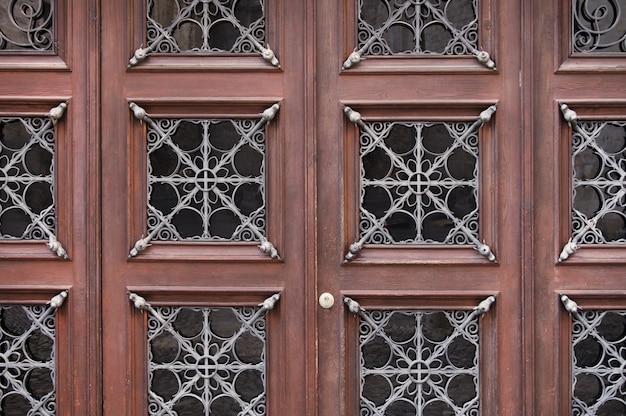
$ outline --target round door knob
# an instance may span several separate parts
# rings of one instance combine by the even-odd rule
[[[323,293],[319,296],[319,303],[322,308],[327,309],[331,308],[334,304],[334,299],[333,295],[327,292]]]

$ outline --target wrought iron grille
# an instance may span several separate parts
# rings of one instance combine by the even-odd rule
[[[54,0],[0,0],[0,51],[51,51],[54,47],[53,14]]]
[[[493,70],[495,66],[488,53],[481,50],[478,45],[478,0],[357,0],[358,19],[357,40],[357,47],[343,65],[343,69],[347,69],[358,63],[364,55],[377,56],[410,54],[429,55],[473,55],[482,63]]]
[[[147,48],[138,48],[130,62],[131,66],[138,64],[151,53],[171,53],[194,52],[217,53],[258,53],[274,66],[279,66],[278,60],[265,40],[266,33],[265,0],[175,0],[168,2],[147,0]]]
[[[0,239],[50,239],[56,241],[55,232],[54,160],[55,146],[54,120],[38,117],[0,117]]]
[[[244,241],[259,241],[265,235],[265,131],[260,120],[246,119],[156,119],[148,125],[147,141],[148,165],[148,233],[155,240]]]
[[[52,416],[56,414],[55,367],[55,330],[56,324],[54,310],[61,304],[48,306],[42,305],[0,305],[0,414],[7,415],[33,415]]]
[[[150,415],[176,414],[181,415],[212,415],[229,416],[266,414],[266,369],[265,365],[266,349],[266,326],[265,313],[269,308],[262,307],[219,307],[215,308],[165,307],[151,307],[153,311],[148,317],[149,396],[148,405]]]
[[[375,122],[366,122],[367,129],[361,130],[360,141],[361,197],[360,222],[360,238],[365,238],[365,243],[378,244],[394,244],[401,243],[416,244],[433,243],[456,244],[469,244],[478,239],[478,179],[479,175],[478,158],[478,135],[470,123]]]
[[[351,260],[365,244],[473,244],[489,261],[495,261],[495,257],[487,245],[479,241],[479,144],[478,129],[496,112],[496,106],[491,106],[480,114],[475,122],[409,122],[363,121],[359,113],[346,106],[345,112],[349,119],[360,127],[359,149],[360,159],[360,209],[359,240],[352,244],[345,260]]]
[[[626,365],[626,358],[623,353],[626,349],[626,311],[580,310],[572,314],[572,328],[573,386],[572,415],[579,416],[619,415],[626,413],[626,378],[624,372]]]
[[[623,14],[626,9],[626,1],[622,0],[572,0],[572,47],[574,53],[626,53],[626,20]]]
[[[572,141],[572,161],[573,165],[572,190],[573,207],[572,212],[572,240],[578,244],[626,243],[626,122],[618,121],[578,121],[573,128]]]
[[[415,415],[419,416],[438,415],[479,415],[479,315],[485,311],[477,309],[473,311],[360,311],[360,415]]]

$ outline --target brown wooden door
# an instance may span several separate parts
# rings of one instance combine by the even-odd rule
[[[319,346],[320,414],[484,414],[533,414],[524,410],[523,319],[523,208],[522,132],[523,115],[519,77],[521,66],[521,5],[515,1],[481,2],[476,17],[477,44],[464,43],[467,32],[441,38],[435,33],[445,25],[470,25],[466,12],[471,2],[456,2],[456,15],[418,2],[411,17],[423,21],[422,41],[408,47],[402,40],[402,27],[392,25],[379,42],[377,30],[394,11],[362,14],[358,22],[353,7],[318,1],[316,62],[317,158],[325,166],[318,170],[318,291],[332,293],[338,301],[334,309],[318,309]],[[355,49],[365,59],[343,71],[338,68]],[[472,57],[472,52],[486,51],[496,67]],[[358,302],[362,310],[355,314],[342,304],[346,299]],[[482,302],[495,300],[489,311],[481,315],[474,309]],[[343,113],[344,105],[360,113],[361,119],[353,124],[354,113]],[[386,50],[386,45],[392,51],[419,50],[418,57]],[[480,120],[492,106],[498,106],[493,116]],[[466,141],[475,131],[476,149]],[[362,2],[373,8],[377,2]],[[439,21],[436,27],[426,22]]]
[[[62,414],[73,415],[96,414],[99,406],[100,342],[99,263],[100,256],[99,213],[99,185],[97,79],[98,59],[98,29],[96,16],[86,2],[55,1],[53,9],[48,2],[2,2],[0,16],[0,209],[0,306],[1,372],[0,414]]]
[[[357,47],[357,6],[351,2],[264,2],[267,19],[263,47],[271,47],[280,65],[265,62],[253,46],[249,54],[171,54],[158,52],[188,41],[182,29],[172,39],[158,30],[146,30],[141,5],[114,1],[102,5],[103,26],[108,35],[102,39],[104,411],[108,414],[145,414],[146,409],[188,411],[200,402],[215,415],[225,411],[218,400],[222,387],[209,392],[189,383],[182,368],[194,373],[214,365],[188,367],[163,350],[168,343],[186,351],[179,339],[181,322],[171,317],[193,307],[194,311],[256,305],[275,293],[281,293],[276,307],[266,313],[264,382],[267,414],[446,414],[447,411],[516,414],[522,407],[522,109],[520,88],[520,5],[513,1],[487,2],[475,9],[470,1],[454,6],[461,15],[454,20],[437,7],[419,12],[425,20],[447,21],[462,52],[447,51],[444,45],[427,43],[419,47],[435,54],[376,57],[376,47],[364,48],[362,62],[343,64]],[[203,120],[213,126],[217,121],[250,119],[253,124],[264,110],[279,102],[280,110],[265,127],[265,209],[264,235],[237,241],[235,233],[221,240],[190,230],[191,237],[181,234],[186,223],[181,213],[195,204],[182,200],[203,186],[205,195],[212,195],[191,159],[209,163],[211,157],[187,150],[177,134],[181,120]],[[375,336],[372,346],[359,338],[368,319],[395,313],[392,328],[415,322],[412,343],[431,342],[423,349]],[[359,370],[373,360],[395,361],[376,377]],[[224,369],[226,383],[241,398],[240,372]],[[211,234],[210,212],[224,207],[224,198],[207,207],[197,202]],[[128,297],[129,292],[151,304],[151,310],[134,308]],[[458,374],[441,377],[427,355]],[[273,258],[256,247],[271,242],[280,258]],[[168,203],[158,202],[158,188],[176,196]],[[203,399],[191,398],[188,403],[177,396],[204,391]],[[346,305],[352,300],[363,309],[360,315],[351,313]],[[402,389],[394,373],[405,371],[409,378]],[[392,13],[374,13],[372,20],[382,24]],[[434,343],[427,331],[448,334]],[[462,354],[461,363],[442,358],[454,353]],[[403,35],[388,41],[403,49]],[[216,173],[203,171],[204,180],[214,180]],[[477,26],[463,34],[454,26]],[[242,410],[247,405],[237,399],[232,406]],[[364,140],[379,143],[364,151]],[[482,63],[473,54],[490,53]],[[191,180],[191,192],[178,183]],[[163,167],[169,151],[172,168]],[[211,144],[211,127],[203,138]]]
[[[624,269],[624,213],[623,180],[615,178],[623,171],[624,145],[624,31],[624,2],[606,4],[578,1],[573,11],[567,2],[554,2],[550,6],[536,1],[528,16],[533,22],[532,52],[527,52],[528,77],[534,89],[526,95],[530,104],[526,163],[532,166],[532,193],[533,197],[532,228],[525,233],[534,243],[531,260],[533,280],[525,285],[529,299],[527,315],[535,316],[533,327],[527,331],[535,335],[527,340],[527,357],[534,357],[533,378],[536,382],[527,394],[536,398],[529,414],[625,414],[622,373],[616,369],[624,360],[616,355],[623,353]]]
[[[46,2],[33,22],[54,33],[32,40],[21,27],[0,35],[0,414],[24,414],[40,405],[43,414],[375,415],[517,415],[626,414],[622,389],[626,289],[623,285],[625,120],[622,2],[501,0],[355,1],[113,1]],[[0,14],[0,28],[16,25]],[[18,349],[20,360],[2,348]]]
[[[307,379],[313,380],[315,356],[313,316],[307,310],[307,298],[314,297],[313,187],[311,142],[309,92],[304,81],[308,69],[306,18],[304,5],[294,2],[195,2],[193,7],[179,13],[196,22],[160,42],[156,34],[146,30],[146,14],[152,15],[160,30],[169,25],[178,10],[149,9],[141,2],[110,1],[102,4],[102,21],[107,33],[102,42],[102,120],[103,190],[103,350],[104,412],[111,415],[180,412],[184,414],[238,414],[295,414],[304,411]],[[152,305],[152,311],[137,309],[129,300],[129,293],[139,295]],[[154,46],[146,59],[129,66],[136,49]],[[270,311],[256,306],[278,294],[281,298]],[[183,50],[198,48],[200,52],[159,54],[173,45]],[[264,61],[261,53],[270,47],[280,62]],[[211,41],[192,28],[202,24],[210,31]],[[181,321],[186,321],[188,341],[180,339]],[[149,247],[139,251],[140,239],[149,239]],[[155,336],[153,324],[161,325]]]

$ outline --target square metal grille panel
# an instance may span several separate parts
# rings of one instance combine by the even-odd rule
[[[266,415],[266,330],[265,309],[258,307],[218,307],[214,308],[184,307],[154,307],[155,313],[148,315],[148,339],[149,415],[175,414],[182,415],[218,415],[222,416],[255,415]]]
[[[479,415],[479,335],[478,314],[474,311],[373,311],[362,311],[359,335],[360,351],[360,415]]]
[[[52,416],[56,414],[55,368],[55,332],[56,322],[53,308],[43,305],[2,305],[0,309],[0,413],[4,415],[33,415]]]
[[[56,221],[55,216],[54,173],[55,137],[53,122],[47,118],[39,117],[0,117],[0,239],[16,239],[31,240],[46,239],[55,234]]]
[[[360,170],[361,174],[360,193],[361,200],[360,215],[360,240],[367,244],[477,244],[479,231],[479,189],[478,136],[476,123],[376,122],[364,122],[360,137]]]
[[[265,132],[263,120],[241,119],[155,119],[148,124],[147,142],[148,164],[148,233],[156,241],[184,240],[195,241],[260,241],[264,238],[266,221],[265,190]]]
[[[626,350],[626,311],[613,311],[585,310],[572,314],[572,351],[573,363],[572,367],[573,391],[572,414],[576,416],[583,416],[618,415],[626,413],[626,358],[624,354]]]
[[[27,52],[52,51],[55,43],[53,22],[54,24],[54,0],[31,0],[27,1],[5,0],[0,0],[0,51],[22,51]]]
[[[578,121],[573,129],[572,142],[572,162],[573,166],[572,189],[573,208],[572,213],[572,240],[579,244],[626,243],[626,121]]]

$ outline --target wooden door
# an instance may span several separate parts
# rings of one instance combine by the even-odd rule
[[[324,164],[318,171],[318,291],[333,294],[337,306],[318,310],[320,414],[442,415],[447,414],[531,414],[524,411],[523,318],[524,305],[523,176],[522,96],[520,87],[521,5],[517,1],[449,2],[449,8],[438,2],[318,2],[316,63],[317,159]]]
[[[0,178],[0,338],[1,372],[0,414],[78,415],[97,414],[100,401],[99,386],[100,362],[99,241],[99,184],[97,78],[99,53],[97,17],[86,2],[57,1],[23,2],[2,1],[0,15]]]
[[[626,289],[623,285],[625,116],[623,1],[567,0],[556,2],[501,0],[400,1],[384,0],[335,1],[205,0],[73,2],[66,1],[0,2],[0,230],[0,414],[52,414],[383,415],[529,415],[626,414],[622,384]]]
[[[306,128],[312,112],[304,79],[307,70],[305,6],[297,2],[250,1],[236,2],[139,2],[113,1],[102,3],[102,22],[107,31],[102,43],[102,84],[103,218],[103,348],[104,414],[112,414],[192,414],[294,414],[303,412],[306,380],[315,374],[314,319],[306,311],[307,299],[314,296],[313,204],[311,198],[315,178],[306,174],[312,162],[309,143],[313,133]]]
[[[537,398],[530,413],[537,414],[625,414],[623,365],[624,301],[624,201],[622,172],[624,168],[624,69],[624,2],[602,3],[587,1],[545,3],[535,1],[531,13],[533,24],[532,52],[526,56],[532,64],[532,72],[528,72],[533,88],[527,95],[531,106],[527,160],[533,160],[532,194],[534,199],[531,228],[526,234],[534,243],[532,254],[532,280],[525,287],[532,300],[528,314],[534,316],[533,338],[528,338],[528,357],[534,357],[534,384],[527,394]]]

